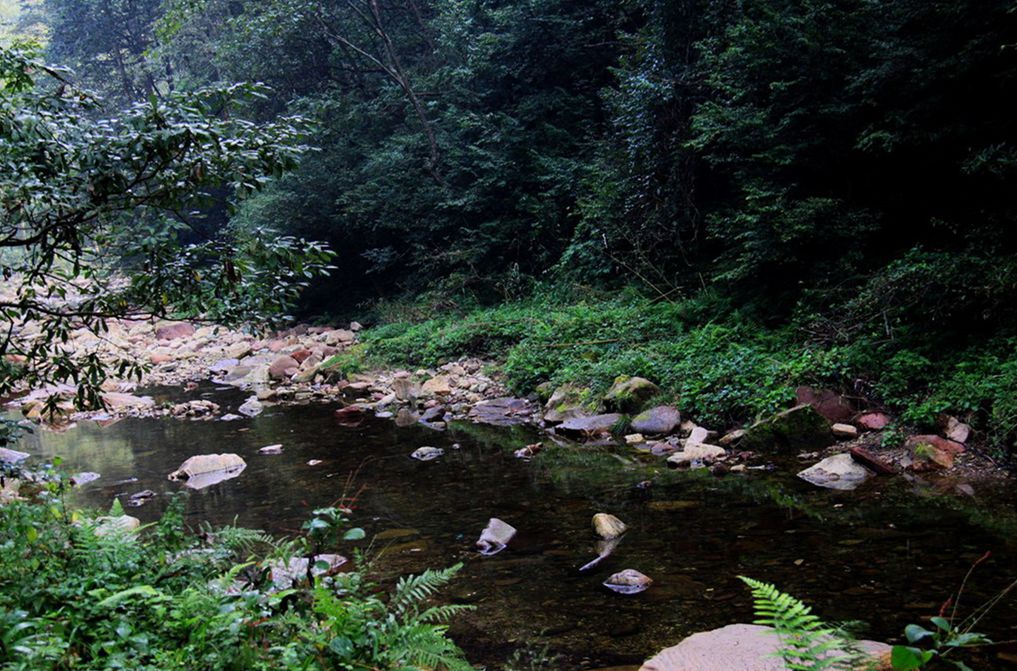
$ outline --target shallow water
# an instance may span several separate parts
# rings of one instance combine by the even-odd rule
[[[357,428],[340,427],[332,416],[335,406],[272,407],[255,419],[232,422],[128,419],[104,429],[87,422],[63,434],[44,432],[25,437],[21,448],[45,458],[60,455],[68,469],[98,471],[103,477],[77,490],[80,503],[106,509],[114,498],[150,488],[161,496],[128,512],[148,521],[157,518],[169,494],[185,488],[165,477],[189,455],[233,451],[247,459],[248,467],[239,477],[190,494],[186,515],[190,524],[233,522],[282,534],[296,534],[312,509],[332,504],[343,495],[357,494],[355,522],[368,531],[367,546],[379,580],[463,561],[464,571],[446,593],[448,599],[477,606],[451,630],[474,662],[498,669],[519,648],[559,656],[548,668],[572,669],[635,664],[692,632],[752,619],[751,602],[738,574],[770,581],[814,605],[818,613],[832,620],[864,620],[866,637],[889,641],[908,623],[936,613],[972,563],[986,551],[994,553],[970,583],[961,610],[981,603],[1015,577],[1013,508],[1007,501],[974,501],[938,494],[933,486],[917,490],[901,478],[875,480],[856,492],[840,493],[815,488],[791,477],[793,463],[773,473],[756,472],[718,479],[700,473],[671,473],[622,446],[554,448],[529,464],[513,458],[510,451],[539,438],[532,429],[459,425],[443,433],[417,426],[399,429],[391,421],[370,419]],[[613,555],[585,574],[577,569],[595,556],[591,516],[610,511],[631,528]],[[509,549],[493,557],[481,557],[473,545],[490,517],[499,517],[521,531]],[[655,579],[649,591],[633,596],[618,595],[600,586],[608,575],[626,568],[636,569]],[[981,627],[999,640],[1017,639],[1017,610],[1013,601],[1000,606]],[[236,391],[204,388],[199,393],[233,411],[244,399]],[[446,448],[445,458],[423,464],[407,457],[422,444]],[[258,455],[258,448],[280,442],[282,455]],[[654,484],[645,492],[634,485],[649,478]],[[1005,668],[992,659],[975,668]]]

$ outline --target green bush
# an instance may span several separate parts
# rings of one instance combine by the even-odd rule
[[[174,669],[224,670],[341,669],[352,671],[443,668],[452,671],[470,670],[458,648],[445,635],[445,622],[463,607],[424,607],[424,602],[456,573],[459,567],[403,579],[387,599],[357,571],[315,579],[314,585],[274,591],[266,565],[313,553],[314,546],[304,539],[280,543],[260,533],[237,528],[207,530],[204,541],[182,533],[182,504],[174,504],[162,521],[145,531],[97,535],[95,518],[63,508],[53,488],[37,501],[21,501],[0,507],[0,667],[11,670],[76,669],[121,669],[164,671]],[[360,537],[359,530],[347,530],[346,538]],[[255,550],[265,561],[250,558]]]

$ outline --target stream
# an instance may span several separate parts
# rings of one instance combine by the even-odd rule
[[[557,657],[549,669],[574,669],[634,665],[694,632],[753,619],[749,595],[738,574],[768,581],[808,602],[828,621],[862,620],[864,637],[894,641],[908,624],[934,614],[957,587],[970,565],[987,551],[994,553],[976,572],[965,591],[962,613],[984,602],[1013,579],[1017,517],[1003,485],[976,489],[976,499],[895,478],[875,478],[854,493],[816,489],[792,476],[802,465],[793,460],[772,472],[757,471],[717,478],[705,472],[668,472],[658,458],[649,461],[622,445],[552,447],[530,463],[514,458],[511,451],[541,438],[535,428],[455,424],[444,432],[369,417],[359,427],[341,427],[333,416],[336,405],[269,407],[260,417],[235,422],[126,419],[104,429],[88,421],[64,433],[38,432],[23,437],[20,449],[48,459],[59,454],[69,472],[96,471],[102,478],[75,490],[75,503],[106,509],[114,498],[151,488],[159,495],[143,507],[126,509],[145,523],[157,519],[170,494],[186,488],[166,477],[191,455],[235,451],[249,464],[241,476],[189,494],[187,523],[237,524],[295,536],[313,508],[331,505],[344,495],[356,495],[354,522],[368,533],[359,545],[372,557],[371,574],[383,584],[407,573],[464,562],[464,570],[443,594],[447,600],[476,606],[453,625],[450,633],[477,665],[500,669],[515,653],[521,669],[530,657]],[[614,554],[584,574],[577,569],[595,557],[591,517],[598,512],[614,513],[630,527]],[[498,517],[520,530],[510,547],[496,556],[482,557],[473,545],[490,517]],[[649,590],[639,595],[618,595],[600,585],[609,575],[626,568],[635,568],[655,580]],[[998,640],[1017,639],[1013,601],[1000,605],[978,628]],[[207,397],[233,413],[245,395],[206,384],[188,398]],[[445,457],[425,464],[408,458],[411,451],[425,444],[446,449]],[[259,455],[259,447],[282,443],[282,455]],[[975,668],[1010,669],[993,657]],[[159,390],[157,402],[180,396],[181,390]]]

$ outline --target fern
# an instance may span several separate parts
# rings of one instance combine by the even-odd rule
[[[810,607],[794,597],[782,592],[771,584],[740,576],[741,580],[751,588],[755,606],[756,624],[772,627],[780,638],[780,646],[777,654],[791,671],[854,671],[865,668],[867,660],[854,641],[839,628],[832,627],[813,614]]]
[[[398,581],[390,606],[393,611],[402,614],[436,594],[442,587],[449,583],[462,567],[462,562],[446,569],[437,570],[429,569],[416,576],[404,577]]]

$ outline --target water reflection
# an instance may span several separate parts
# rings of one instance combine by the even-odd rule
[[[526,427],[451,426],[445,433],[368,418],[356,426],[339,426],[329,406],[271,408],[255,419],[232,422],[125,420],[106,428],[85,424],[63,434],[44,433],[26,437],[21,448],[46,458],[61,454],[69,469],[99,471],[102,478],[81,488],[76,496],[84,504],[105,508],[116,498],[151,489],[157,495],[132,513],[149,522],[159,515],[168,495],[185,488],[166,476],[195,454],[233,452],[247,460],[247,469],[238,477],[189,494],[187,517],[191,524],[237,522],[279,534],[295,534],[312,509],[355,497],[356,522],[367,529],[374,570],[381,579],[464,560],[466,566],[447,598],[478,606],[452,630],[474,660],[495,665],[520,647],[546,644],[562,657],[559,669],[636,663],[691,632],[751,619],[751,603],[737,575],[767,580],[815,605],[818,612],[832,619],[868,621],[868,636],[885,639],[898,635],[907,623],[933,613],[957,585],[970,563],[988,549],[995,553],[966,597],[973,606],[1006,584],[1014,555],[1006,540],[1011,518],[998,506],[988,515],[937,497],[917,498],[903,480],[877,480],[850,494],[819,490],[779,473],[717,479],[703,474],[669,472],[656,460],[646,463],[626,448],[550,447],[530,463],[512,458],[512,451],[539,438]],[[601,552],[589,520],[597,512],[612,512],[630,527],[624,541],[587,572],[578,570]],[[474,543],[492,517],[519,530],[507,550],[489,558],[479,555]],[[653,586],[640,594],[619,596],[600,584],[626,568],[653,578]],[[1017,638],[1012,617],[1001,607],[988,629],[1001,638]],[[410,453],[424,444],[445,449],[444,457],[430,462],[411,460]],[[244,398],[233,393],[201,390],[230,413]],[[260,455],[259,447],[282,443],[283,454]]]

